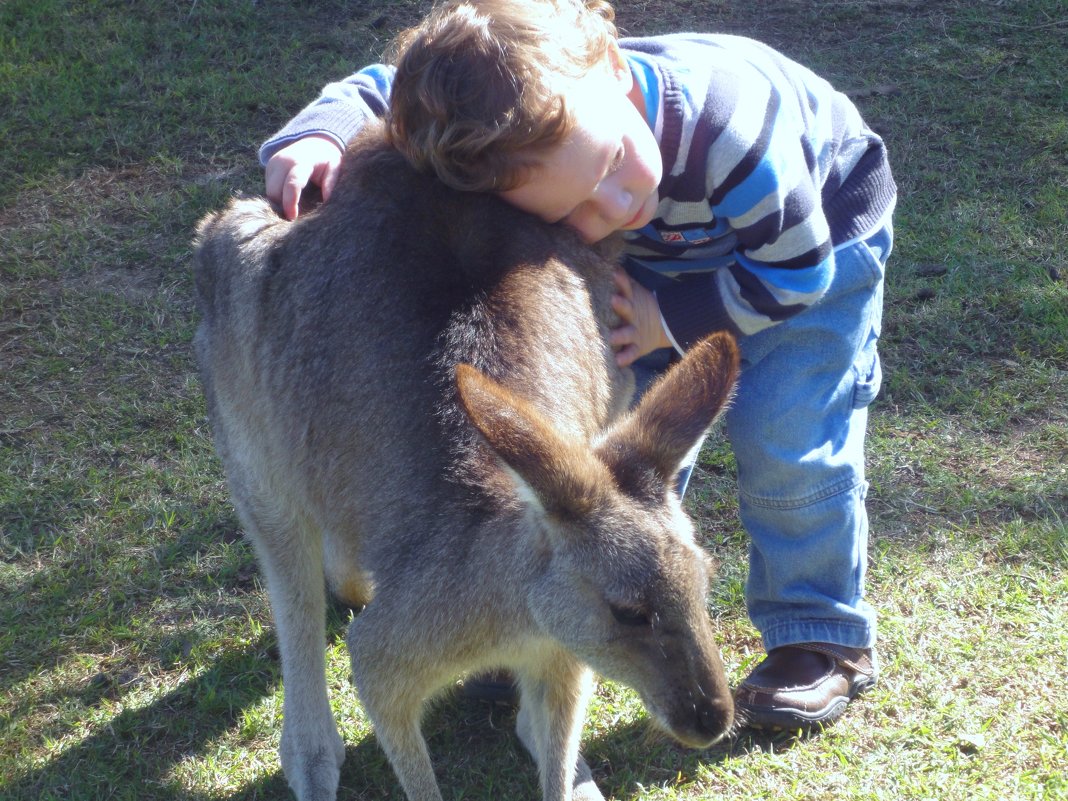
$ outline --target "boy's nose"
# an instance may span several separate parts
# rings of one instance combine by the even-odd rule
[[[633,194],[621,185],[611,185],[601,184],[596,191],[595,198],[599,212],[605,220],[621,225],[627,222],[633,201]]]

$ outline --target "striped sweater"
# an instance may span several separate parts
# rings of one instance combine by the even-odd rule
[[[819,300],[833,278],[835,248],[874,232],[892,210],[897,195],[881,138],[867,128],[852,103],[820,77],[761,43],[741,37],[709,34],[678,34],[658,37],[622,39],[620,43],[646,99],[648,121],[660,145],[664,168],[656,217],[642,229],[624,234],[628,269],[637,280],[656,292],[668,333],[681,351],[711,331],[726,329],[742,335],[755,333],[795,314]],[[328,134],[344,145],[369,117],[385,114],[393,73],[390,67],[374,65],[324,89],[323,94],[260,148],[261,163],[290,141],[312,133]]]

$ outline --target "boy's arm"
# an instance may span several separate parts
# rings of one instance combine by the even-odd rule
[[[825,293],[834,275],[834,260],[831,254],[808,267],[789,269],[756,263],[736,253],[736,263],[711,272],[696,274],[657,290],[656,295],[661,313],[670,338],[683,351],[705,336],[716,331],[725,330],[738,335],[750,335],[780,323],[809,307]]]
[[[280,130],[262,144],[259,150],[259,161],[264,167],[276,152],[292,142],[313,134],[332,139],[341,151],[370,118],[383,117],[387,109],[395,71],[393,67],[375,63],[341,81],[328,84],[317,99],[302,110]]]
[[[310,181],[321,188],[324,201],[328,199],[336,181],[342,153],[348,143],[369,119],[383,116],[387,108],[395,69],[382,65],[371,65],[342,81],[326,85],[318,99],[308,106],[261,146],[258,157],[264,166],[267,198],[281,204],[284,215],[290,220],[296,217],[301,193]]]

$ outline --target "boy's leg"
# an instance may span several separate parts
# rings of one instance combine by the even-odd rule
[[[884,264],[893,238],[889,224],[875,235],[836,251],[836,275],[822,302],[780,325],[740,340],[743,369],[735,399],[727,415],[727,429],[738,464],[741,519],[751,539],[747,603],[751,619],[761,632],[768,657],[739,688],[737,699],[741,714],[755,725],[795,728],[836,719],[851,698],[874,681],[875,611],[863,600],[868,521],[865,513],[864,444],[868,405],[878,390],[880,374],[876,345],[880,328]]]

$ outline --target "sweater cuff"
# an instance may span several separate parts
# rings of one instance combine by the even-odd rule
[[[690,277],[673,284],[659,288],[656,292],[662,318],[669,338],[679,351],[684,351],[709,334],[722,330],[727,330],[737,334],[738,330],[727,313],[717,286],[713,272]]]
[[[337,143],[343,152],[346,148],[348,143],[364,127],[371,115],[367,112],[348,104],[331,102],[313,105],[299,114],[263,144],[259,149],[258,156],[261,166],[265,166],[274,153],[292,142],[310,135],[317,134],[329,137]]]

